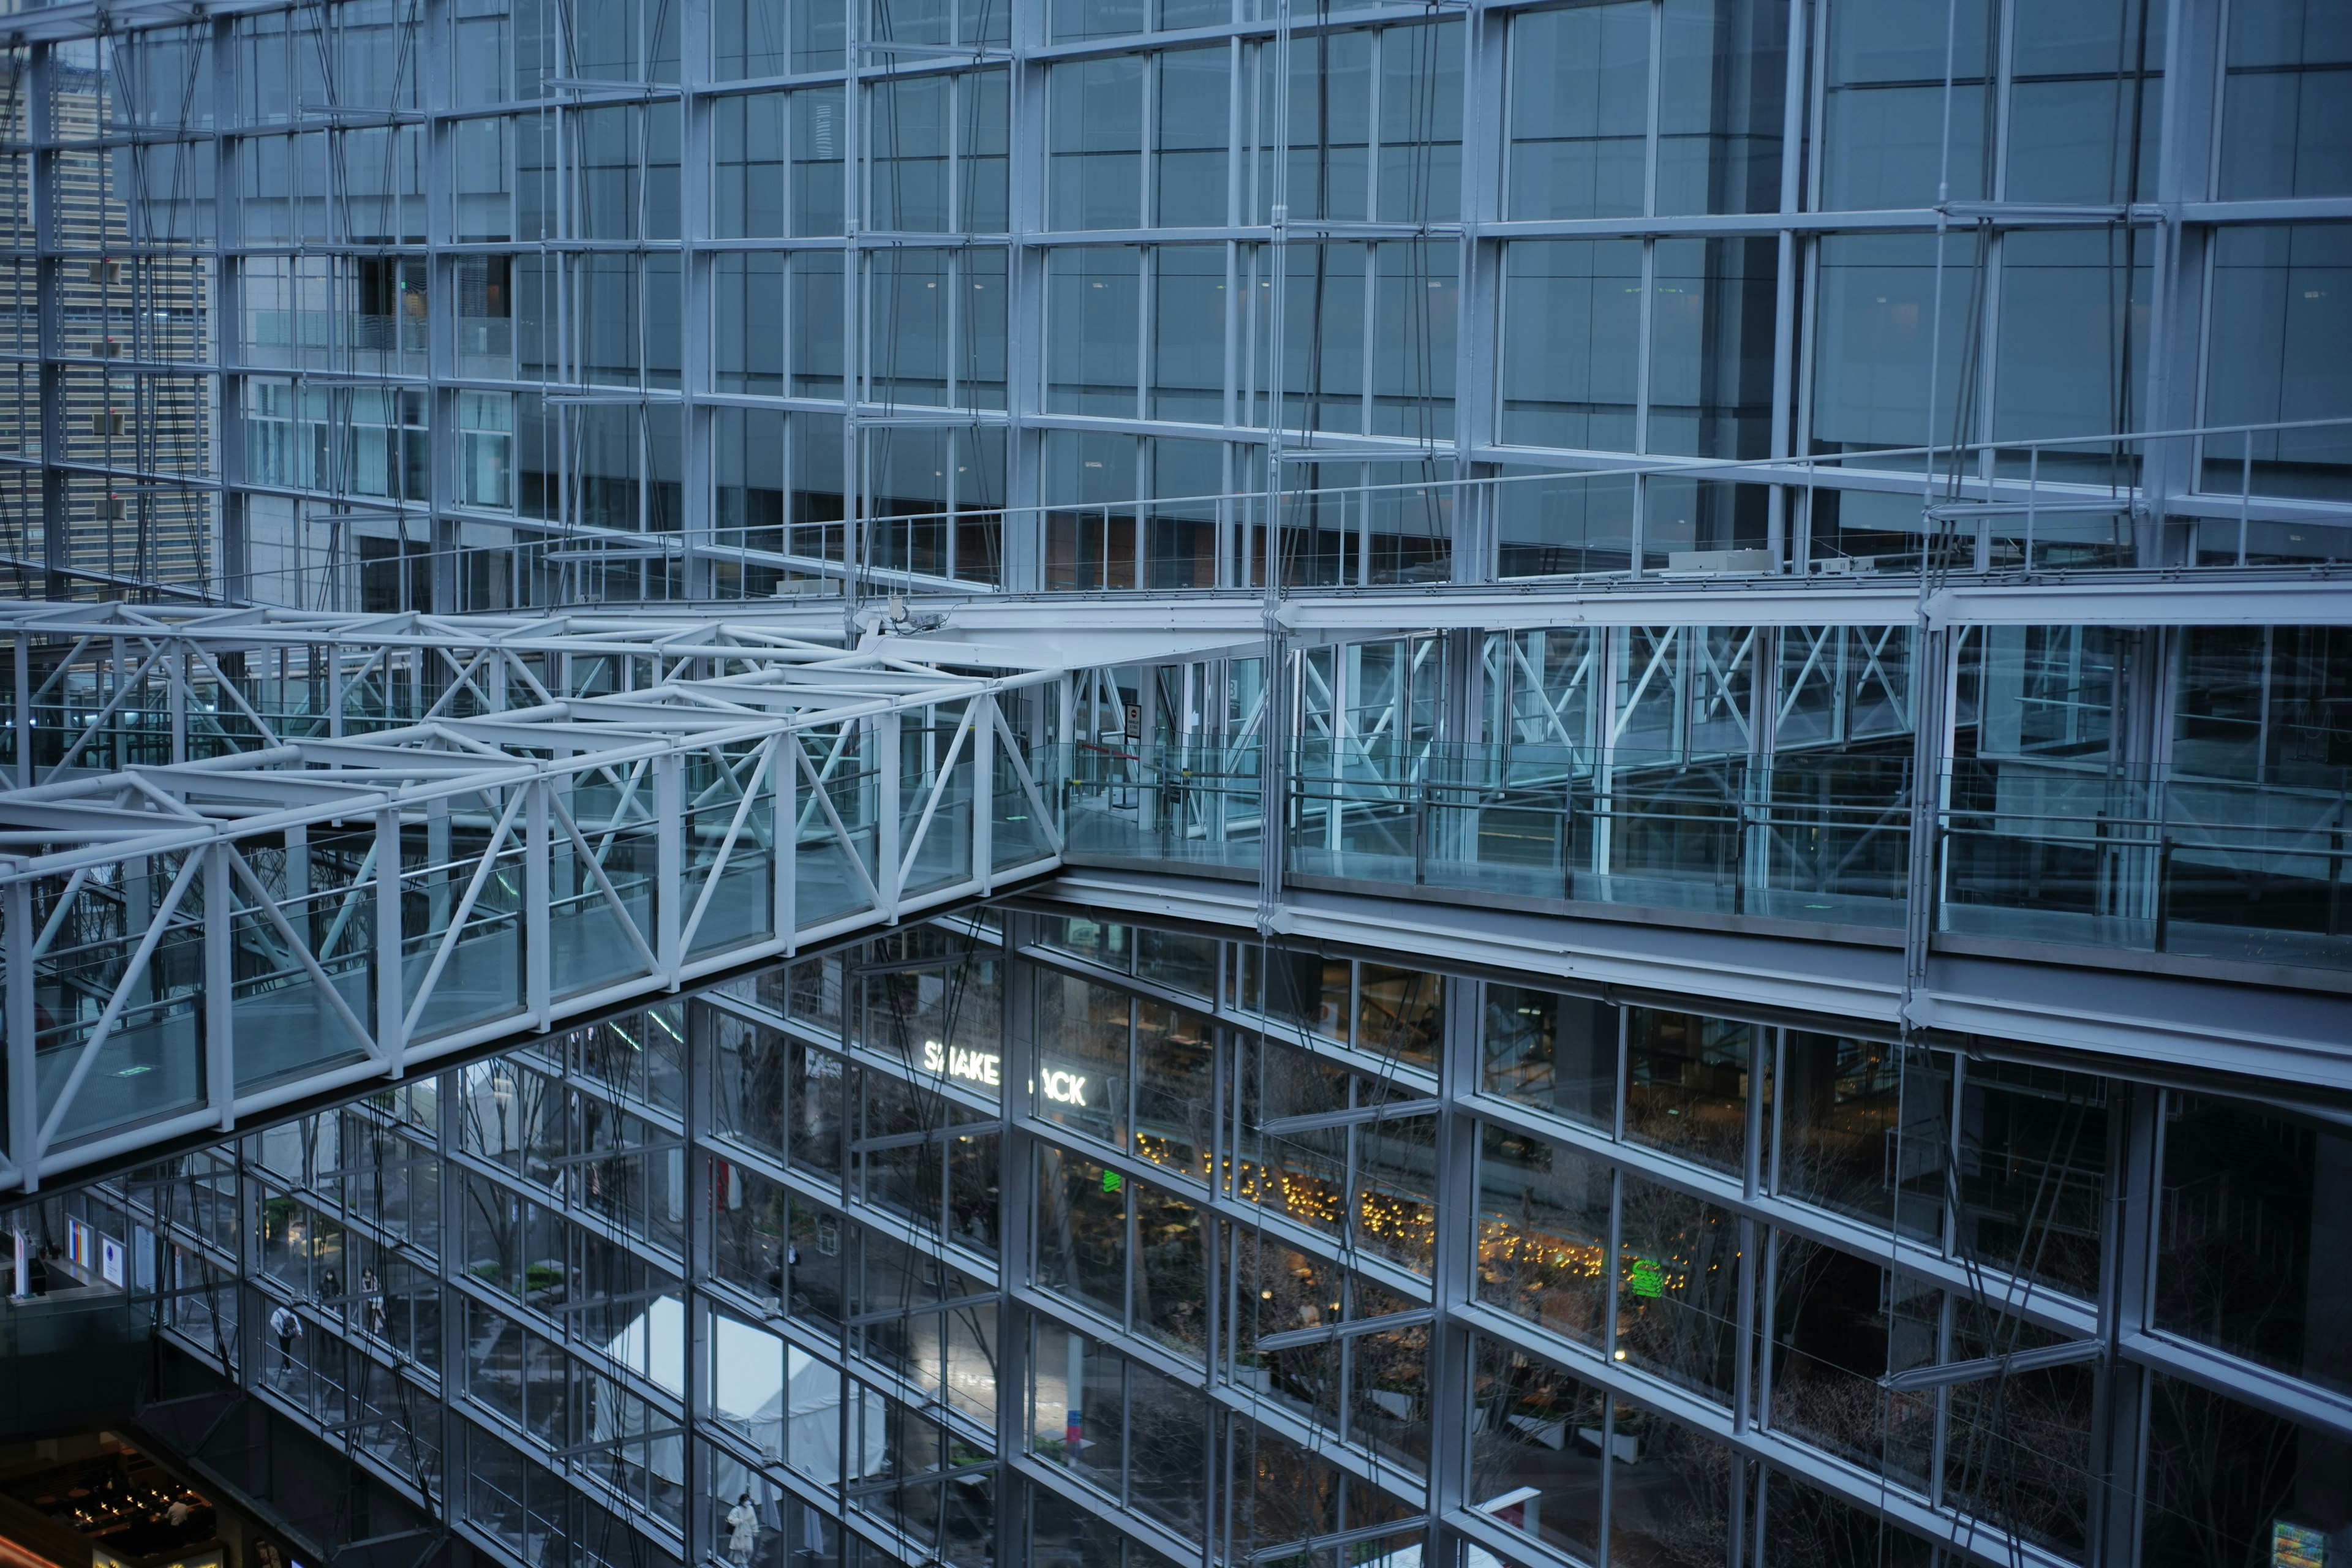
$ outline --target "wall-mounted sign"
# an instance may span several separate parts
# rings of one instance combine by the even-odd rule
[[[126,1277],[126,1250],[122,1243],[110,1237],[100,1237],[100,1266],[101,1277],[107,1283],[119,1287],[124,1286]]]
[[[944,1047],[939,1041],[926,1040],[923,1047],[923,1065],[927,1071],[991,1088],[997,1088],[1001,1082],[1001,1058],[997,1054],[979,1052],[961,1047]]]

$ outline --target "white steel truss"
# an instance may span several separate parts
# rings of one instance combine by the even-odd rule
[[[1057,867],[1062,839],[1017,726],[1028,693],[1059,672],[971,673],[874,637],[856,649],[709,618],[495,621],[56,606],[16,613],[18,787],[0,795],[0,952],[5,965],[6,1121],[1,1184],[28,1191],[54,1176],[373,1079],[391,1079],[483,1042],[555,1026],[716,973],[997,889]]]

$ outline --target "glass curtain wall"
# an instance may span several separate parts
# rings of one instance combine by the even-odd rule
[[[2315,0],[1622,0],[1569,5],[1280,6],[1254,0],[308,0],[194,23],[118,7],[103,37],[52,29],[0,49],[0,278],[14,329],[0,344],[0,506],[19,584],[93,592],[120,582],[373,610],[833,590],[838,580],[1076,589],[1249,587],[1272,567],[1299,588],[1673,569],[1859,573],[1918,565],[1933,501],[1931,560],[1946,568],[2303,563],[2345,554],[2347,455],[2351,154],[2328,104],[2352,60]]]
[[[703,1562],[985,1563],[1927,1564],[1959,1548],[2015,1562],[2267,1562],[2279,1541],[2321,1552],[2347,1527],[2341,1201],[2352,1150],[2340,1127],[2249,1082],[2192,1092],[1985,1041],[1966,1057],[1811,1021],[1407,968],[1376,957],[1009,910],[924,925],[370,1097],[71,1197],[76,1247],[124,1257],[175,1346],[331,1440],[500,1563]]]

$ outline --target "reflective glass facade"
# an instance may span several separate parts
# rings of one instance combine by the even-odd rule
[[[1985,1041],[1963,1054],[1808,1018],[1432,971],[1341,952],[1013,909],[934,921],[451,1070],[51,1203],[138,1251],[167,1342],[326,1441],[499,1563],[741,1562],[730,1513],[750,1496],[749,1559],[765,1563],[1794,1564],[2267,1562],[2281,1531],[2340,1541],[2347,1513],[2340,1198],[2352,1144],[2331,1118]]]
[[[375,0],[209,12],[30,10],[0,60],[9,392],[0,388],[0,507],[22,582],[89,595],[119,580],[320,607],[455,609],[950,584],[1035,589],[1375,584],[1685,570],[1871,573],[1932,560],[1953,570],[2306,563],[2346,555],[2347,248],[2352,148],[2335,107],[2352,58],[2322,0],[1622,0],[1569,7],[1220,5],[1205,0],[614,0],[581,9],[528,0]]]

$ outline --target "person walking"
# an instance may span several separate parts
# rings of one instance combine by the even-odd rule
[[[385,1328],[384,1297],[380,1281],[372,1268],[363,1268],[360,1279],[360,1289],[367,1330],[371,1334],[380,1338],[383,1336]]]
[[[752,1504],[751,1493],[746,1489],[726,1516],[730,1533],[727,1548],[730,1560],[740,1568],[748,1568],[751,1559],[757,1529],[757,1513]]]
[[[280,1353],[279,1371],[280,1375],[290,1373],[295,1366],[295,1349],[304,1335],[300,1319],[289,1306],[281,1304],[272,1313],[268,1321],[270,1329],[276,1336]]]

